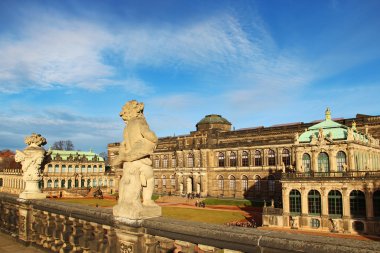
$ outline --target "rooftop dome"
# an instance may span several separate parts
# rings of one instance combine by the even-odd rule
[[[201,131],[213,129],[218,129],[228,131],[232,130],[231,129],[231,123],[220,115],[214,114],[209,114],[211,115],[207,115],[201,120],[196,124],[197,130],[197,131]]]

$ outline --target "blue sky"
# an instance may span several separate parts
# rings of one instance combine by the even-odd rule
[[[117,1],[97,1],[93,0],[71,1],[4,1],[0,2],[0,149],[19,149],[24,147],[23,138],[35,131],[46,137],[49,145],[58,140],[72,140],[76,148],[84,150],[106,151],[107,143],[121,141],[123,123],[118,114],[125,101],[136,99],[145,103],[145,113],[149,124],[159,137],[189,133],[195,129],[195,124],[207,114],[219,114],[231,121],[235,129],[295,122],[308,122],[323,118],[326,106],[331,108],[333,117],[354,117],[356,113],[380,115],[378,98],[380,90],[380,1],[333,0],[325,1],[286,0],[212,1],[205,0]]]

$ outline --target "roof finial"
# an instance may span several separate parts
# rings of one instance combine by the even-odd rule
[[[331,112],[329,107],[328,106],[325,112],[325,120],[331,120]]]

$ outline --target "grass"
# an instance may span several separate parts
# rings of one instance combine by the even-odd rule
[[[244,215],[242,213],[234,211],[229,211],[209,210],[198,208],[187,208],[167,206],[163,206],[162,209],[163,217],[166,217],[174,219],[192,221],[209,223],[216,224],[223,224],[227,222],[235,221],[244,219]],[[95,206],[98,204],[99,207],[112,207],[117,203],[116,200],[110,199],[54,199],[54,201],[79,204],[91,206]]]
[[[243,214],[239,212],[229,211],[208,210],[204,209],[183,208],[179,207],[167,207],[163,206],[162,209],[163,216],[174,219],[190,221],[202,222],[216,224],[222,224],[233,221],[241,220],[245,218]]]
[[[204,201],[206,205],[226,205],[242,207],[248,206],[257,207],[262,207],[264,203],[263,201],[259,200],[254,201],[256,200],[238,199],[233,199],[215,198],[206,198]]]

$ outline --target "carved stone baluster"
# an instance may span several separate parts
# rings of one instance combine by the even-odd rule
[[[70,242],[73,246],[73,249],[69,252],[74,253],[81,253],[82,251],[81,244],[80,246],[80,241],[84,239],[82,239],[83,235],[83,226],[78,219],[73,219],[73,227],[72,225],[73,232],[70,238]]]
[[[45,221],[47,225],[46,224],[45,231],[45,240],[43,241],[43,245],[42,245],[44,248],[51,249],[53,242],[54,242],[53,235],[55,227],[55,218],[53,217],[51,213],[47,213],[46,219]]]
[[[82,244],[83,249],[83,253],[91,253],[91,242],[95,240],[94,239],[93,227],[90,222],[84,222],[83,225],[83,234],[84,232],[83,239],[83,246]]]
[[[155,252],[160,253],[165,253],[173,250],[174,248],[175,250],[174,241],[174,240],[162,237],[156,236],[155,237],[158,242],[158,246],[157,249],[159,250]]]
[[[94,236],[95,234],[95,239],[94,239],[96,243],[96,252],[102,252],[102,247],[104,243],[104,231],[102,225],[97,224],[95,227]]]
[[[70,241],[72,232],[73,231],[72,226],[73,222],[71,221],[69,217],[65,217],[63,223],[63,230],[61,234],[61,239],[63,242],[63,244],[60,250],[60,253],[70,253],[74,246]]]
[[[189,242],[177,240],[175,240],[174,244],[177,250],[184,253],[191,253],[196,252],[195,249],[195,247],[196,245]]]
[[[108,242],[108,249],[107,253],[116,253],[117,251],[117,237],[115,229],[114,229],[111,227],[109,227],[106,234]]]
[[[145,247],[145,253],[156,253],[158,249],[158,245],[159,243],[154,236],[146,234],[144,235]]]
[[[36,211],[33,216],[35,218],[34,219],[32,227],[33,232],[32,237],[32,241],[36,243],[38,245],[42,246],[45,239],[45,231],[46,221],[45,223],[46,215],[41,211]]]
[[[59,252],[63,245],[62,236],[63,228],[63,224],[64,218],[59,215],[55,215],[55,227],[53,235],[54,241],[52,244],[51,250],[54,252]]]

